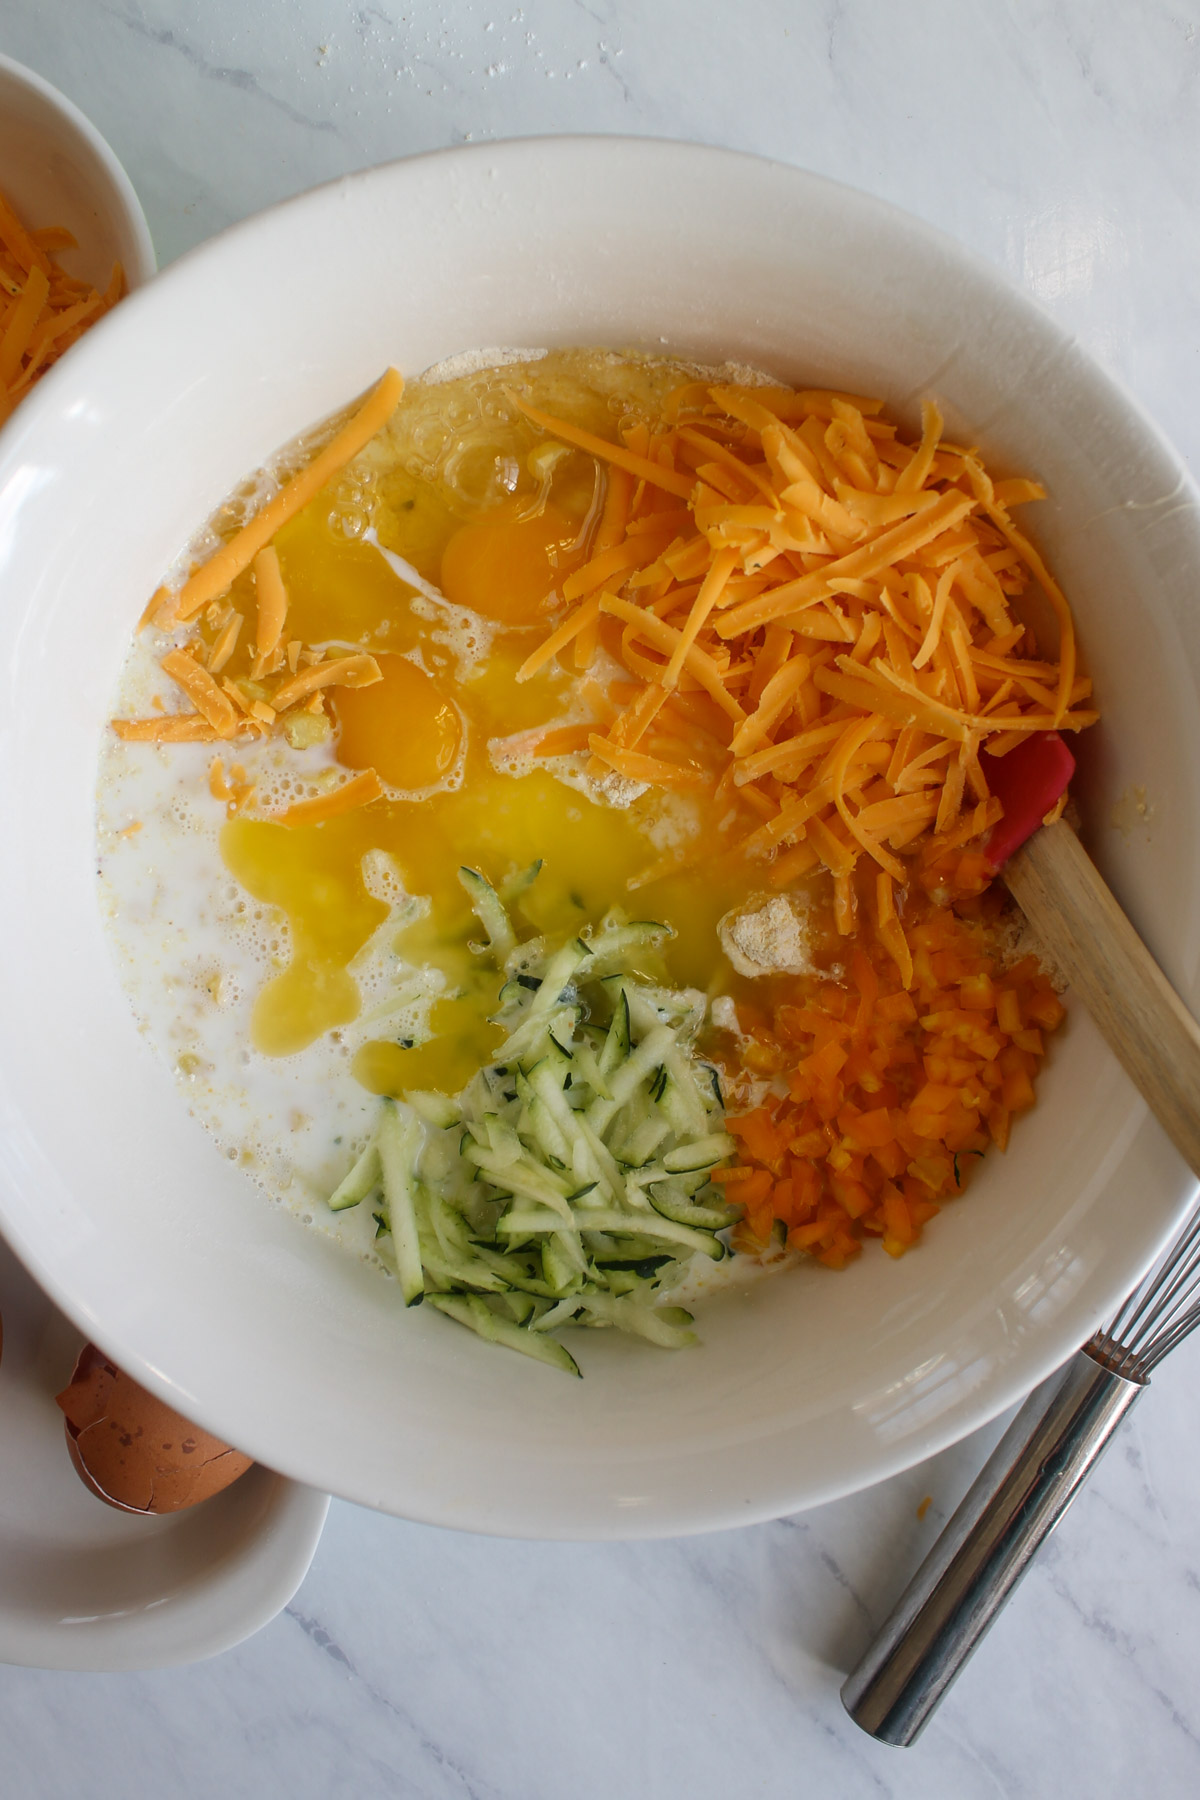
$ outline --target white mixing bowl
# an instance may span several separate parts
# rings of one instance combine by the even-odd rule
[[[170,559],[237,479],[392,363],[411,373],[472,346],[608,344],[754,362],[786,380],[878,393],[912,423],[921,394],[937,393],[950,421],[1005,471],[1037,473],[1052,492],[1033,526],[1071,595],[1105,719],[1086,744],[1080,793],[1098,860],[1177,986],[1198,1005],[1200,538],[1195,494],[1177,460],[1126,396],[1024,296],[937,233],[879,203],[797,171],[734,155],[662,142],[547,139],[445,152],[355,176],[254,218],[187,258],[123,306],[47,379],[0,439],[0,731],[5,878],[0,892],[0,1226],[62,1310],[168,1402],[277,1469],[367,1504],[446,1525],[529,1536],[632,1536],[698,1530],[768,1517],[849,1491],[923,1457],[995,1414],[1067,1355],[1147,1264],[1190,1202],[1195,1184],[1080,1011],[1053,1050],[1037,1106],[971,1189],[898,1265],[876,1252],[840,1276],[812,1266],[703,1310],[701,1349],[673,1355],[603,1333],[584,1341],[582,1384],[485,1345],[425,1308],[406,1313],[389,1285],[272,1205],[220,1156],[135,1028],[109,954],[94,893],[93,786],[98,744],[133,623]],[[1123,837],[1107,824],[1119,795],[1137,784],[1153,804],[1151,827]]]

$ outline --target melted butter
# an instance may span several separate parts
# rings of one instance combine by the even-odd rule
[[[379,654],[378,663],[383,679],[361,689],[345,689],[335,700],[339,731],[336,756],[345,767],[359,771],[374,767],[384,782],[402,791],[432,788],[452,772],[458,759],[463,733],[461,714],[436,681],[411,661],[393,654]]]
[[[413,649],[421,640],[425,626],[410,608],[414,590],[401,580],[371,544],[346,536],[328,516],[320,497],[279,532],[275,541],[289,601],[287,630],[304,643],[344,642],[400,652]]]
[[[560,939],[616,906],[674,929],[657,971],[675,982],[707,988],[727,976],[716,935],[716,920],[746,892],[746,871],[704,869],[630,891],[628,881],[660,856],[652,835],[662,807],[652,794],[621,810],[597,803],[539,769],[517,778],[491,768],[486,740],[560,720],[572,703],[573,676],[556,664],[522,685],[515,673],[544,633],[565,574],[585,560],[597,494],[593,461],[572,451],[551,459],[502,393],[512,369],[435,386],[413,384],[387,433],[371,448],[369,481],[346,497],[327,489],[279,535],[278,548],[290,599],[288,630],[308,643],[358,644],[383,653],[384,682],[331,698],[335,755],[348,768],[374,766],[394,790],[442,788],[415,798],[391,797],[343,817],[292,830],[264,820],[234,819],[221,832],[221,855],[243,888],[287,917],[292,959],[257,995],[251,1021],[252,1042],[267,1055],[288,1055],[358,1016],[362,999],[349,965],[388,914],[362,881],[363,855],[382,850],[393,858],[408,893],[431,902],[425,916],[397,931],[394,948],[406,963],[442,978],[425,1043],[377,1038],[357,1053],[354,1074],[375,1093],[431,1086],[454,1092],[494,1053],[497,977],[469,947],[481,934],[456,874],[462,864],[498,884],[540,858],[544,869],[519,902],[525,928]],[[622,415],[654,416],[679,370],[595,353],[570,352],[526,367],[534,401],[611,438]],[[425,578],[442,582],[449,601],[491,623],[487,656],[463,659],[450,620],[415,593],[356,532],[365,521]],[[695,828],[711,832],[717,822],[702,809]]]
[[[287,1056],[325,1032],[353,1020],[359,1011],[360,995],[347,965],[387,915],[387,907],[369,895],[361,879],[359,842],[365,815],[352,815],[298,831],[268,821],[232,820],[221,830],[221,853],[233,876],[254,895],[285,914],[291,932],[292,960],[286,969],[267,983],[256,998],[251,1019],[252,1041],[266,1054]]]
[[[387,915],[387,908],[368,894],[360,871],[364,854],[379,849],[391,854],[410,894],[430,897],[426,916],[398,932],[394,946],[407,963],[442,974],[448,996],[430,1010],[431,1041],[408,1049],[391,1041],[360,1055],[355,1071],[374,1092],[398,1092],[411,1087],[460,1088],[495,1046],[495,1031],[486,1021],[496,1004],[497,976],[482,968],[467,946],[482,935],[457,877],[460,866],[471,866],[497,884],[541,858],[542,873],[521,898],[519,914],[529,929],[561,938],[620,904],[635,916],[668,923],[677,934],[664,949],[665,972],[673,981],[707,988],[720,961],[715,924],[743,889],[740,882],[682,875],[629,892],[627,883],[654,855],[636,806],[624,811],[598,805],[542,772],[516,779],[483,769],[470,771],[462,789],[414,803],[384,802],[318,825],[291,830],[270,822],[238,819],[223,827],[220,850],[233,875],[258,899],[282,909],[292,938],[292,963],[259,994],[252,1016],[252,1041],[268,1055],[290,1054],[358,1015],[358,990],[347,967]]]

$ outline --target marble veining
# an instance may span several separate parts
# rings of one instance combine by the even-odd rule
[[[860,1736],[840,1711],[837,1686],[985,1457],[1001,1423],[879,1488],[771,1525],[666,1544],[540,1545],[456,1536],[336,1505],[311,1575],[289,1609],[253,1641],[209,1664],[140,1676],[69,1676],[0,1668],[0,1795],[6,1800],[143,1795],[309,1799],[394,1794],[429,1800],[637,1800],[812,1796],[816,1800],[1014,1800],[1136,1793],[1172,1800],[1200,1792],[1200,1400],[1200,1343],[1173,1357],[917,1748],[890,1752]],[[1200,168],[1200,4],[1147,0],[1126,9],[1085,0],[915,1],[663,0],[255,0],[4,0],[0,47],[65,89],[110,138],[140,191],[163,263],[259,207],[360,166],[452,143],[560,131],[633,132],[731,145],[806,166],[905,206],[1005,268],[1119,377],[1199,468]]]

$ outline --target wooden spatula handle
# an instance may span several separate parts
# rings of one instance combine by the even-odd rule
[[[1154,961],[1070,827],[1062,820],[1039,830],[1003,866],[1002,877],[1043,944],[1193,1171],[1200,1175],[1200,1028]]]

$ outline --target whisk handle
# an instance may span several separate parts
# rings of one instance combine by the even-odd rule
[[[1116,1427],[1143,1390],[1143,1385],[1107,1370],[1084,1349],[1028,1398],[840,1693],[848,1713],[862,1729],[883,1742],[906,1746],[913,1742],[1096,1463]]]

